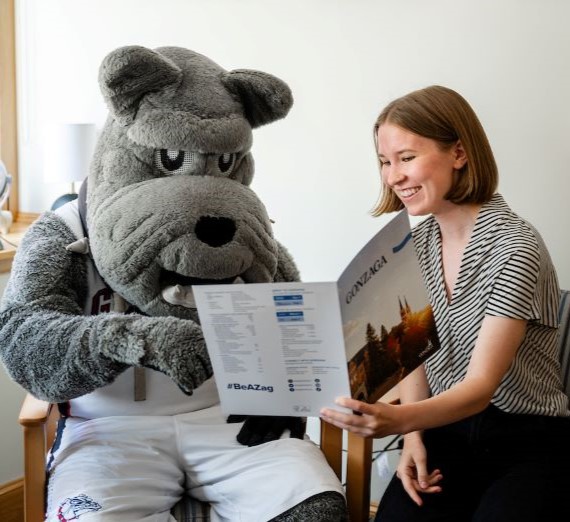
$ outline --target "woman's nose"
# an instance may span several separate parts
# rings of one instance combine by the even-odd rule
[[[390,166],[389,170],[386,173],[385,180],[387,185],[391,187],[397,185],[403,181],[405,177],[404,174],[397,170],[397,169]]]

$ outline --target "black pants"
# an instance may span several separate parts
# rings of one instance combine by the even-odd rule
[[[375,521],[380,522],[535,522],[570,521],[570,418],[512,414],[502,412],[492,405],[473,417],[439,428],[426,430],[424,437],[428,460],[428,473],[438,467],[442,472],[442,493],[422,494],[423,506],[417,506],[406,493],[397,477],[393,477],[381,501]]]

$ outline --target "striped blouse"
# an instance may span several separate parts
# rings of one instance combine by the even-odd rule
[[[558,416],[570,416],[567,397],[562,390],[557,342],[560,293],[556,273],[547,250],[538,232],[509,208],[500,194],[496,194],[480,210],[471,237],[463,255],[457,281],[449,302],[446,295],[441,257],[441,238],[438,224],[433,215],[420,223],[413,230],[415,245],[433,309],[441,347],[425,364],[429,386],[433,394],[439,394],[463,379],[484,317],[488,315],[528,320],[526,334],[511,366],[502,380],[491,401],[497,407],[506,412]]]

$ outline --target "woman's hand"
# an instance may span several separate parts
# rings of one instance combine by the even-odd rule
[[[380,402],[369,404],[349,398],[340,398],[335,401],[340,406],[350,409],[355,413],[345,413],[329,408],[323,408],[320,413],[320,418],[331,424],[359,435],[365,438],[378,438],[401,433],[403,424],[399,409],[401,406]],[[440,493],[442,488],[438,484],[443,478],[439,468],[428,473],[426,451],[419,432],[413,432],[406,435],[403,451],[396,472],[406,492],[417,505],[421,506],[423,502],[419,493]]]
[[[356,400],[343,397],[335,401],[338,405],[352,410],[355,413],[345,413],[329,408],[323,408],[320,413],[321,419],[340,428],[345,429],[366,438],[378,438],[401,433],[400,418],[397,412],[398,406],[391,405],[386,403],[380,402],[369,404]]]
[[[418,493],[439,493],[443,489],[438,485],[443,477],[439,469],[436,469],[429,473],[427,470],[427,455],[425,447],[418,432],[413,432],[405,436],[403,449],[397,469],[396,474],[402,483],[403,487],[413,501],[420,507],[423,503],[422,499]]]

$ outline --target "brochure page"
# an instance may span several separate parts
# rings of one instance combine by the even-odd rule
[[[291,416],[318,416],[320,408],[333,405],[336,397],[350,395],[337,289],[336,283],[273,283],[267,284],[206,285],[193,287],[194,297],[197,304],[203,331],[211,358],[223,412],[227,414],[245,414]]]

